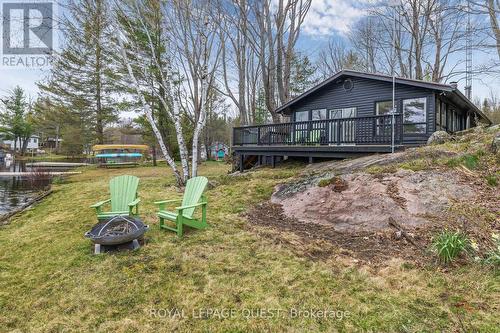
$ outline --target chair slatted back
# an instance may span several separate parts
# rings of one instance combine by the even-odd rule
[[[128,204],[135,200],[137,197],[137,191],[139,182],[139,178],[134,176],[126,175],[121,176],[117,176],[110,180],[110,185],[111,207],[112,211],[128,211]]]
[[[195,204],[199,202],[204,191],[208,183],[208,178],[201,176],[200,176],[189,179],[187,182],[185,191],[182,203],[182,206],[190,205]],[[188,208],[183,211],[183,216],[191,218],[195,210],[195,206],[194,208]]]

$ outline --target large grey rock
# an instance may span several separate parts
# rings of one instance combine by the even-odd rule
[[[436,131],[430,136],[427,142],[428,145],[435,144],[441,144],[450,141],[452,137],[450,134],[444,131]]]
[[[487,131],[491,133],[500,132],[500,124],[496,124],[498,125],[494,125],[487,128]]]
[[[493,153],[497,153],[500,152],[500,132],[498,132],[495,136],[492,141],[491,148],[491,149]]]

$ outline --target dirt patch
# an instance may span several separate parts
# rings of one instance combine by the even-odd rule
[[[374,175],[361,173],[337,176],[343,180],[342,191],[336,190],[335,183],[329,186],[310,186],[301,191],[285,196],[273,195],[272,202],[282,206],[284,215],[290,218],[294,218],[303,223],[323,225],[331,227],[338,231],[352,232],[357,231],[377,231],[388,229],[388,218],[392,217],[405,228],[412,228],[429,224],[429,217],[438,217],[445,212],[451,201],[470,199],[474,197],[474,190],[466,184],[460,184],[458,176],[454,172],[432,171],[421,171],[417,172],[402,170],[394,174]]]
[[[272,197],[272,201],[257,206],[247,213],[250,228],[261,236],[271,239],[276,243],[288,245],[295,253],[315,259],[331,258],[351,260],[367,263],[373,266],[383,266],[395,257],[423,266],[437,259],[430,251],[431,238],[445,229],[456,230],[463,230],[478,243],[482,253],[488,250],[491,239],[490,234],[498,229],[494,218],[485,220],[485,216],[478,216],[477,212],[495,212],[497,208],[489,207],[486,203],[499,202],[493,198],[498,197],[494,190],[486,190],[465,175],[453,170],[410,171],[401,170],[395,173],[373,175],[362,173],[337,176],[342,182],[330,179],[321,186],[314,185],[306,179],[301,180],[300,191],[286,189],[288,185],[295,187],[297,183],[281,185]],[[449,207],[465,207],[465,203],[471,207],[477,207],[472,211],[458,212]],[[342,185],[339,192],[338,184]]]
[[[413,241],[417,246],[410,244],[406,239],[398,237],[394,230],[387,229],[374,232],[360,231],[349,232],[345,231],[337,231],[334,227],[324,224],[308,224],[286,216],[281,205],[267,202],[254,207],[247,215],[251,227],[258,233],[279,243],[288,243],[299,254],[314,259],[324,259],[334,255],[353,258],[357,261],[366,262],[373,264],[381,264],[396,257],[402,258],[417,263],[424,263],[424,259],[428,255],[426,245],[431,237],[430,233],[417,230],[412,235]],[[283,231],[297,235],[299,239],[291,239],[285,236]],[[268,232],[260,227],[270,228],[276,232]]]

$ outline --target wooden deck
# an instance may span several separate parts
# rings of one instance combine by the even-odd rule
[[[313,158],[344,158],[355,157],[377,153],[391,153],[393,143],[395,151],[403,148],[402,122],[401,115],[393,115],[368,116],[351,118],[318,120],[312,121],[271,124],[233,128],[233,141],[232,150],[239,162],[240,170],[244,169],[246,159],[250,158],[254,161],[262,161],[262,156],[270,157],[274,166],[276,158],[281,159],[287,157],[308,157],[311,162]]]

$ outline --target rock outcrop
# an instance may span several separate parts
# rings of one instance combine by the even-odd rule
[[[452,136],[448,133],[445,131],[436,131],[430,136],[427,142],[428,145],[435,144],[442,144],[451,140]]]

